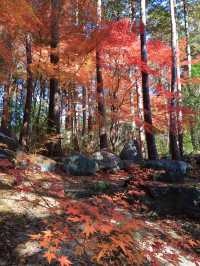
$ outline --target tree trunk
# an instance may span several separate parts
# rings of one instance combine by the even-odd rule
[[[10,100],[12,96],[11,93],[12,75],[12,66],[13,62],[12,61],[8,63],[4,66],[6,74],[8,74],[7,79],[4,85],[4,89],[3,104],[3,109],[1,125],[1,130],[3,130],[9,134],[10,128],[9,130],[10,124],[9,126],[10,116],[10,109],[9,111],[10,105]],[[11,35],[9,33],[5,33],[5,40],[6,46],[9,50],[9,51],[12,55],[13,44]],[[4,36],[4,33],[3,34]]]
[[[86,104],[87,95],[85,86],[83,86],[82,89],[82,101],[83,99],[82,107],[83,111],[82,116],[83,116],[82,129],[82,135],[84,136],[86,133],[86,123],[87,117],[86,108],[87,102]]]
[[[177,33],[175,15],[175,2],[174,0],[170,0],[171,18],[171,38],[172,56],[171,83],[171,89],[172,97],[170,103],[170,126],[169,139],[170,151],[172,158],[172,159],[176,160],[180,159],[180,152],[178,144],[177,131],[177,125],[175,107],[176,109],[176,101],[175,94],[177,91]]]
[[[186,45],[187,64],[187,75],[190,80],[192,75],[192,71],[191,54],[190,39],[189,30],[188,15],[188,11],[187,0],[183,0],[184,12],[184,19],[185,29]]]
[[[136,115],[134,104],[134,100],[135,96],[134,98],[135,94],[134,96],[135,92],[134,89],[136,88],[132,87],[130,89],[130,109],[132,122],[131,123],[131,132],[132,138],[134,137],[136,129],[135,118],[135,113]],[[130,80],[133,79],[133,69],[130,68],[129,73]]]
[[[92,108],[91,97],[91,93],[88,89],[88,95],[87,99],[88,103],[88,119],[87,123],[88,129],[88,133],[89,137],[91,136],[93,124],[92,113]]]
[[[147,72],[143,69],[142,72],[142,86],[143,100],[144,118],[144,122],[150,126],[151,128],[152,126],[152,116],[150,99],[149,88],[149,77]],[[147,64],[147,60],[146,35],[146,2],[145,0],[141,0],[141,25],[140,29],[141,49],[141,59],[143,64],[145,65]],[[150,131],[145,128],[145,134],[147,146],[148,156],[149,159],[157,159],[158,155],[156,146],[155,137],[153,131],[149,132]]]
[[[60,132],[60,112],[59,91],[59,82],[57,77],[53,77],[50,80],[50,89],[49,100],[48,121],[48,133],[52,135],[58,135]],[[59,0],[51,0],[51,50],[50,61],[54,66],[58,66],[59,62],[58,46],[59,44],[59,25],[61,6],[61,1]],[[48,151],[50,155],[52,155],[60,153],[61,149],[61,142],[59,137],[57,136],[52,143],[49,143],[48,147]]]
[[[188,80],[187,88],[190,93],[191,89],[191,85],[192,71],[191,55],[190,38],[189,30],[188,13],[188,7],[187,0],[183,0],[184,16],[185,38],[186,36],[186,54],[187,58],[186,73],[186,77],[187,77],[189,81]],[[193,148],[193,150],[197,150],[197,146],[196,141],[195,132],[193,123],[191,123],[190,133],[191,137],[191,141]]]
[[[108,148],[108,144],[106,128],[106,117],[105,104],[104,95],[103,82],[101,65],[100,58],[100,52],[98,47],[97,45],[96,52],[96,69],[97,89],[97,96],[98,108],[99,128],[99,129],[100,149],[104,149]],[[100,27],[101,25],[101,0],[98,0],[97,5],[97,26]]]
[[[39,100],[39,104],[38,111],[36,115],[34,129],[36,136],[39,136],[40,130],[40,120],[42,105],[42,101],[45,89],[45,82],[41,77],[40,82],[40,89]]]
[[[9,83],[7,83],[4,85],[4,89],[3,104],[3,108],[1,124],[1,130],[6,131],[10,130],[9,129],[9,111],[10,95],[10,87]]]
[[[23,122],[20,134],[20,138],[19,140],[22,145],[26,146],[29,144],[30,136],[30,131],[32,104],[33,84],[33,75],[31,70],[32,58],[32,44],[31,37],[32,36],[28,35],[26,37],[26,47],[27,67],[27,91],[25,105],[23,120]]]
[[[177,104],[178,108],[177,115],[177,120],[178,126],[177,124],[178,136],[178,143],[180,152],[180,156],[183,157],[184,152],[183,143],[183,114],[181,109],[182,105],[182,92],[181,75],[181,69],[180,60],[180,56],[179,41],[178,32],[177,30],[176,36],[176,40],[177,58],[177,85],[178,99]]]
[[[143,104],[142,93],[142,89],[136,77],[136,87],[137,105],[137,109],[136,114],[139,120],[142,121],[143,121]],[[137,137],[139,144],[140,142],[140,152],[142,156],[143,157],[145,158],[146,157],[145,140],[145,133],[144,128],[140,125],[138,125],[138,139]]]

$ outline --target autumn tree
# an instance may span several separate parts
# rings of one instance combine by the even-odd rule
[[[38,26],[38,19],[35,15],[31,6],[29,2],[24,0],[14,1],[9,1],[1,0],[1,17],[0,21],[1,25],[1,36],[4,40],[7,55],[5,70],[6,68],[7,76],[4,88],[4,101],[2,121],[2,128],[7,129],[9,128],[9,116],[10,101],[12,98],[12,93],[13,77],[17,72],[17,64],[21,59],[23,62],[23,58],[19,57],[18,54],[24,43],[24,34],[30,32],[34,30],[36,23]],[[26,56],[29,57],[27,61],[28,68],[30,73],[30,49]],[[15,46],[16,42],[19,45]],[[27,118],[27,111],[25,116]]]

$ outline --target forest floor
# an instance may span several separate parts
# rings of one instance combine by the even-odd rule
[[[46,227],[44,220],[49,219],[52,215],[50,208],[58,206],[60,198],[66,197],[75,199],[80,202],[84,199],[88,199],[97,195],[106,194],[112,196],[117,194],[122,196],[127,201],[130,208],[126,209],[127,215],[131,215],[142,220],[146,223],[155,228],[164,235],[168,233],[168,237],[164,238],[166,242],[166,246],[170,249],[171,243],[169,236],[181,242],[177,251],[178,253],[184,250],[189,256],[183,256],[179,265],[190,266],[197,265],[192,261],[191,256],[200,257],[200,221],[181,216],[160,215],[146,205],[149,199],[146,190],[146,185],[152,182],[152,171],[134,167],[127,172],[121,171],[115,174],[107,173],[100,173],[96,176],[82,177],[67,176],[61,170],[55,173],[41,172],[35,169],[18,169],[10,167],[1,167],[0,180],[0,266],[44,266],[49,264],[46,259],[42,256],[43,252],[37,241],[32,241],[29,236],[42,232]],[[69,249],[67,253],[74,265],[94,265],[84,261],[73,255]],[[200,169],[195,168],[193,172],[193,182],[200,186]],[[172,265],[167,259],[162,265]],[[58,262],[52,262],[50,265],[58,265]],[[136,178],[131,179],[132,175]],[[141,201],[142,197],[146,199]]]

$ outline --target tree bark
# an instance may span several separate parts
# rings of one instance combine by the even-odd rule
[[[143,108],[142,90],[142,89],[137,79],[136,77],[136,91],[137,107],[136,116],[140,119],[138,120],[143,121],[143,113],[144,115]],[[146,156],[145,141],[145,133],[144,128],[140,125],[136,127],[138,127],[138,139],[137,137],[139,144],[140,142],[140,152],[143,158],[147,157]]]
[[[188,5],[187,0],[183,0],[184,16],[184,23],[186,42],[186,54],[187,58],[186,71],[186,76],[188,79],[187,90],[188,88],[189,94],[191,90],[192,66],[191,60],[192,62],[191,55],[190,38],[189,30],[188,13]],[[195,132],[193,123],[191,123],[190,133],[192,146],[194,151],[197,150],[197,145],[198,147],[196,140]]]
[[[103,82],[101,64],[100,57],[100,53],[98,45],[97,44],[96,53],[96,70],[97,90],[97,98],[98,108],[99,128],[99,133],[100,145],[100,149],[104,149],[108,148],[108,144],[106,128],[106,115],[105,106],[104,93]],[[101,0],[98,0],[97,3],[97,26],[100,27],[101,25]]]
[[[10,124],[9,125],[10,119],[10,100],[12,96],[11,93],[12,75],[12,66],[13,62],[11,61],[10,60],[8,64],[7,62],[4,66],[4,70],[7,76],[6,83],[5,81],[4,87],[3,104],[3,108],[1,124],[1,130],[8,133],[9,134],[10,132],[10,128],[9,130]],[[12,38],[10,34],[6,32],[5,34],[4,31],[2,36],[5,42],[6,47],[8,48],[10,55],[12,55],[13,43]]]
[[[60,112],[59,91],[59,82],[57,77],[53,77],[50,80],[49,104],[48,117],[48,133],[51,134],[58,135],[60,132]],[[51,0],[51,45],[50,43],[51,49],[50,61],[54,66],[58,66],[59,62],[58,46],[59,44],[59,26],[61,7],[61,0]],[[57,136],[55,140],[51,143],[49,143],[48,147],[48,151],[50,155],[53,155],[61,152],[61,142],[59,137]]]
[[[87,95],[85,86],[83,86],[82,89],[82,101],[83,99],[82,106],[83,111],[82,116],[83,116],[82,129],[82,135],[83,137],[86,133],[86,123],[87,117],[86,108],[87,102],[86,104]]]
[[[26,146],[29,144],[30,136],[31,119],[32,105],[33,84],[33,75],[31,70],[32,58],[32,45],[31,36],[28,34],[26,37],[26,47],[27,67],[27,91],[25,105],[23,120],[23,122],[20,134],[20,138],[19,140],[22,145]]]
[[[149,88],[149,76],[146,70],[142,69],[142,86],[143,100],[144,118],[144,122],[150,126],[151,128],[153,124],[152,121],[152,115],[150,99]],[[144,66],[147,65],[147,54],[146,27],[146,2],[145,0],[141,0],[141,25],[140,30],[141,50],[141,60]],[[158,159],[158,155],[156,146],[155,137],[153,131],[150,132],[150,131],[145,128],[145,134],[147,146],[148,158],[151,159]]]
[[[91,95],[91,91],[88,90],[88,95],[87,99],[88,103],[88,119],[87,123],[88,129],[88,135],[91,136],[93,124],[92,110]]]
[[[10,87],[9,83],[7,83],[4,85],[4,89],[3,104],[3,108],[1,124],[1,130],[6,131],[10,130],[9,129],[9,117],[10,119],[9,111],[10,95]]]
[[[178,126],[177,124],[178,136],[178,144],[180,153],[180,157],[183,157],[184,152],[183,141],[183,113],[181,109],[182,105],[182,91],[181,76],[181,72],[180,57],[179,40],[179,35],[177,30],[176,36],[176,40],[177,58],[177,91],[178,99],[177,104],[178,108],[177,115],[177,120]],[[175,15],[176,17],[176,12]]]
[[[177,104],[176,101],[175,93],[177,92],[177,31],[176,27],[175,10],[175,4],[176,6],[175,0],[170,0],[171,20],[171,37],[172,57],[171,78],[171,90],[172,96],[170,103],[170,126],[169,139],[170,151],[172,159],[176,160],[180,159],[180,150],[178,144],[177,131],[177,127],[176,114],[175,109]]]
[[[183,0],[184,14],[184,23],[185,31],[186,43],[186,47],[187,63],[187,75],[190,80],[192,75],[192,70],[191,55],[190,38],[189,30],[188,13],[188,9],[187,0]]]

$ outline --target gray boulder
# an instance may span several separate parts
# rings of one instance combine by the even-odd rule
[[[123,163],[121,159],[116,155],[112,153],[105,150],[101,150],[103,151],[96,152],[93,154],[93,158],[95,161],[97,165],[98,170],[108,171],[115,172],[123,168]]]
[[[200,187],[195,185],[191,186],[187,185],[167,185],[163,184],[157,185],[152,184],[149,186],[149,190],[151,195],[154,200],[153,207],[161,214],[184,215],[193,218],[200,218]]]
[[[19,148],[19,144],[16,139],[13,138],[0,131],[0,147],[3,148],[10,150],[15,151]]]
[[[18,151],[16,155],[16,165],[17,167],[22,169],[31,168],[39,169],[42,172],[51,172],[56,170],[57,162],[54,160],[45,156],[38,154],[26,154],[26,153],[22,151]]]
[[[40,171],[43,172],[52,172],[56,170],[57,162],[54,160],[42,155],[36,155],[32,157],[33,161],[33,166],[40,168]]]
[[[164,173],[158,174],[154,176],[154,180],[156,181],[170,183],[183,183],[185,178],[185,175],[179,173],[173,172],[166,172]]]
[[[177,161],[165,159],[160,159],[162,160],[148,160],[143,162],[142,165],[143,167],[148,168],[154,169],[157,170],[164,170],[167,172],[171,172],[183,175],[186,175],[187,173],[191,168],[191,166],[187,163],[183,161]]]
[[[69,174],[77,176],[84,176],[95,175],[96,173],[96,164],[95,160],[89,158],[84,155],[80,154],[71,154],[73,155],[69,155],[64,161],[64,162],[63,166],[65,171]]]
[[[13,160],[15,156],[15,153],[10,150],[6,149],[1,149],[0,147],[0,157],[1,161],[3,159]]]
[[[142,156],[140,152],[139,143],[138,144],[137,140],[131,140],[125,144],[120,154],[120,158],[123,160],[136,162],[140,160],[141,160]]]
[[[16,151],[18,150],[19,146],[19,145],[18,141],[14,138],[8,135],[1,130],[0,133],[0,160],[8,160],[13,163],[16,155]]]
[[[141,162],[142,161],[138,161],[126,160],[122,160],[123,164],[123,169],[126,171],[130,170],[131,168],[136,166],[140,166]]]

